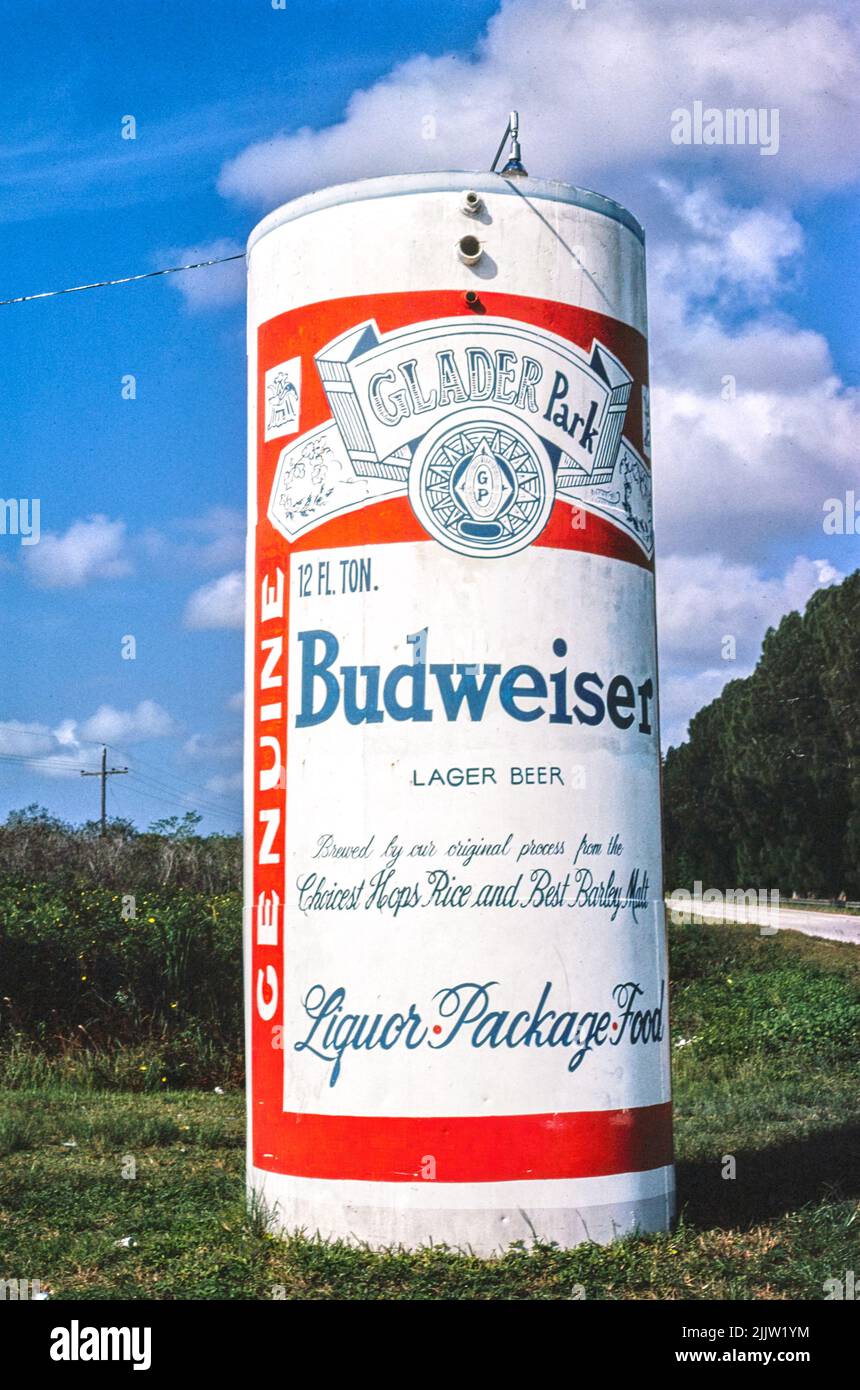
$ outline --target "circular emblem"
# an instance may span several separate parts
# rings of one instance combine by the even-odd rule
[[[426,434],[414,455],[409,478],[409,498],[419,522],[447,548],[471,556],[489,557],[510,555],[528,546],[540,534],[548,520],[554,500],[554,476],[543,445],[528,425],[502,411],[472,409],[449,417]]]

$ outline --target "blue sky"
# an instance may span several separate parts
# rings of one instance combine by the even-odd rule
[[[242,684],[241,632],[234,629],[193,631],[182,620],[190,594],[221,571],[204,553],[214,535],[229,566],[240,563],[245,485],[243,305],[239,300],[206,314],[190,312],[175,286],[162,280],[6,308],[0,325],[3,359],[3,497],[40,497],[42,531],[64,535],[77,519],[97,515],[125,523],[127,538],[157,531],[156,553],[139,544],[126,575],[92,578],[76,586],[34,585],[13,537],[2,537],[2,720],[54,729],[67,718],[85,722],[103,705],[127,712],[150,700],[169,713],[176,734],[139,742],[136,728],[115,732],[116,762],[137,765],[140,774],[109,785],[111,807],[142,822],[205,804],[210,828],[239,827],[239,793],[212,780],[236,781],[241,712],[228,706]],[[409,4],[372,5],[291,3],[288,15],[266,4],[144,5],[2,5],[6,50],[0,103],[0,297],[127,274],[176,261],[176,250],[226,236],[242,244],[258,215],[219,196],[214,184],[223,160],[275,129],[335,120],[354,86],[373,80],[404,54],[471,40],[493,5],[467,3],[428,12]],[[0,813],[35,799],[74,819],[96,810],[98,786],[69,771],[9,762],[0,764]],[[223,756],[197,756],[188,743],[199,734],[224,745]],[[122,116],[136,116],[137,140],[120,139]],[[2,749],[29,751],[33,741],[9,734]],[[136,400],[122,399],[121,377],[136,377]],[[136,636],[136,660],[121,659],[124,635]],[[177,568],[171,546],[184,540],[192,553]],[[218,508],[225,513],[209,532],[193,528]]]
[[[434,5],[290,0],[282,11],[266,0],[211,0],[205,6],[92,0],[69,5],[2,2],[4,82],[0,88],[0,299],[239,250],[257,219],[287,196],[354,176],[430,167],[480,167],[490,160],[511,104],[520,106],[528,167],[615,195],[644,219],[649,233],[664,720],[677,740],[689,715],[728,679],[751,668],[766,625],[857,565],[855,537],[823,534],[822,502],[860,484],[855,433],[860,344],[856,266],[860,151],[856,113],[860,52],[852,6],[763,3],[753,14],[733,0],[715,8],[695,0],[590,0],[584,8],[558,0],[442,0]],[[210,829],[239,829],[242,641],[238,620],[245,478],[242,264],[0,308],[4,437],[0,497],[41,499],[40,545],[0,535],[0,815],[35,800],[76,821],[97,811],[97,782],[79,778],[106,742],[133,774],[111,781],[109,807],[141,823],[196,807]],[[780,109],[779,152],[672,145],[671,111],[695,101]],[[737,402],[720,409],[720,380],[737,376]],[[737,660],[729,666],[719,653],[726,632],[737,637]],[[120,138],[126,115],[135,116],[137,139]],[[136,399],[122,399],[122,378],[134,374]],[[136,638],[136,660],[122,659],[122,638]],[[439,124],[434,140],[420,134],[427,113]]]

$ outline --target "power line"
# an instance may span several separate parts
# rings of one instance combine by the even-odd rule
[[[231,815],[235,814],[231,800],[221,793],[204,788],[200,789],[167,771],[163,767],[115,745],[108,745],[113,753],[119,754],[130,763],[132,773],[145,783],[174,795],[177,791],[192,797],[202,805],[208,804],[210,809],[227,811]],[[158,775],[154,777],[150,771],[142,772],[137,764],[142,764],[145,769],[154,768]]]
[[[132,784],[138,794],[179,809],[189,809],[189,803],[212,816],[227,820],[240,821],[241,815],[222,794],[212,791],[201,792],[198,788],[166,771],[160,766],[114,744],[92,745],[104,747],[128,760],[130,767],[116,770],[130,773],[134,780]],[[4,764],[14,767],[31,768],[57,775],[73,776],[84,775],[101,777],[102,773],[97,769],[84,771],[80,769],[74,754],[56,756],[68,756],[68,763],[62,763],[49,755],[0,753],[0,767]],[[141,763],[148,768],[155,768],[159,775],[155,777],[137,767],[135,763]],[[153,789],[168,795],[155,795]],[[87,739],[79,743],[94,743]]]
[[[201,797],[194,788],[174,788],[145,777],[134,769],[130,769],[135,780],[132,785],[141,792],[145,789],[151,795],[155,794],[153,790],[167,796],[173,805],[187,809],[199,809],[210,814],[239,819],[238,813],[227,804],[211,803]]]
[[[144,788],[133,782],[129,787],[133,787],[136,795],[148,800],[176,810],[187,810],[191,809],[186,803],[174,798],[167,798],[153,792],[148,788]],[[236,822],[241,822],[241,815],[237,812],[232,814],[224,810],[213,810],[205,807],[203,808],[210,817],[225,821],[231,819]]]
[[[99,771],[91,771],[81,770],[79,774],[83,777],[99,776],[101,780],[101,834],[106,835],[106,799],[107,777],[115,775],[128,774],[128,768],[107,768],[107,749],[105,745],[102,750],[101,767]]]
[[[112,752],[120,755],[129,762],[131,773],[136,780],[135,786],[141,782],[146,786],[167,794],[177,806],[187,805],[192,799],[196,806],[213,814],[236,819],[241,818],[228,798],[217,792],[198,788],[167,771],[162,766],[118,746],[107,744]],[[149,771],[143,772],[137,764],[141,764],[148,769],[156,769],[157,777]]]
[[[147,790],[143,789],[135,784],[129,784],[134,786],[135,794],[153,802],[176,809],[188,809],[183,803],[158,796]],[[113,795],[120,809],[126,811],[128,818],[131,818],[130,809],[125,798],[125,789],[122,796],[118,796],[114,788]],[[226,813],[210,811],[208,813],[210,817],[226,819]],[[241,822],[241,817],[237,812],[234,818],[237,822]]]
[[[57,759],[46,757],[42,758],[37,756],[2,754],[0,758],[0,763],[5,763],[13,766],[30,767],[62,773],[70,772],[77,776],[79,772],[78,763],[79,759],[70,755],[57,754]],[[60,757],[68,757],[68,762],[59,761]]]
[[[41,731],[25,727],[19,728],[9,727],[4,721],[0,720],[0,731],[4,736],[17,735],[23,738],[30,736]],[[51,753],[16,754],[11,752],[0,753],[0,758],[6,758],[31,762],[46,757],[53,757],[55,754]],[[100,748],[104,746],[104,740],[92,740],[75,736],[75,743],[77,747],[83,746],[95,748]],[[60,745],[56,751],[57,756],[62,753],[64,745]],[[69,757],[77,757],[75,753],[70,752]]]
[[[131,772],[136,776],[153,785],[171,793],[179,792],[189,795],[202,795],[213,809],[226,810],[233,814],[233,809],[230,797],[213,790],[201,789],[165,770],[162,766],[116,745],[100,743],[91,740],[77,739],[78,745],[108,748],[131,764]],[[9,752],[0,752],[0,762],[60,772],[68,772],[79,775],[78,754],[72,751],[65,753],[59,748],[55,753],[16,754]],[[142,764],[144,768],[153,769],[158,773],[158,778],[152,776],[151,772],[142,772],[136,764]],[[24,730],[9,730],[16,733],[26,734]]]
[[[64,753],[59,750],[55,755],[29,755],[0,754],[0,766],[5,765],[12,767],[30,768],[58,775],[71,775],[76,776],[82,774],[79,765],[80,755],[76,753]],[[100,775],[97,768],[83,775]]]
[[[178,809],[188,810],[191,805],[218,819],[241,821],[241,815],[225,800],[219,804],[200,795],[195,787],[178,782],[172,786],[149,777],[132,766],[126,770],[133,778],[132,786],[138,794]],[[82,772],[78,766],[58,764],[45,759],[29,758],[23,755],[0,755],[0,765],[5,764],[23,768],[33,768],[56,775],[77,777],[78,775],[101,776],[101,772],[97,770]],[[167,795],[157,795],[154,789]],[[209,793],[212,798],[219,794]]]
[[[19,296],[0,300],[0,307],[104,287],[119,285],[170,274],[199,269],[240,259],[244,259],[245,253],[241,252],[195,263],[163,268],[114,279],[110,279]]]

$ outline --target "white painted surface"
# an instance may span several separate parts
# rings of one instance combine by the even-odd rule
[[[571,675],[565,710],[573,708],[576,675],[599,673],[604,698],[611,678],[624,673],[635,687],[656,674],[653,575],[643,566],[598,555],[534,545],[500,559],[459,554],[434,540],[333,550],[330,561],[371,558],[374,588],[365,594],[299,595],[298,562],[318,572],[327,552],[281,553],[293,570],[288,625],[290,664],[284,938],[286,963],[278,1019],[284,1030],[284,1106],[288,1111],[331,1116],[511,1116],[603,1111],[665,1104],[670,1094],[666,966],[660,859],[658,724],[653,704],[644,730],[616,727],[605,713],[600,725],[515,720],[492,699],[482,720],[442,718],[437,692],[431,720],[347,724],[342,707],[320,725],[298,729],[301,632],[328,632],[338,640],[333,668],[408,665],[416,653],[406,638],[428,628],[426,661],[472,667],[531,665],[548,677],[566,667]],[[249,363],[255,399],[257,326],[290,309],[345,297],[409,290],[492,290],[579,306],[646,332],[644,253],[637,231],[606,211],[529,186],[521,194],[466,175],[445,175],[446,186],[379,190],[275,214],[252,236],[249,269]],[[299,1177],[265,1171],[249,1164],[249,1181],[277,1211],[276,1224],[380,1245],[442,1241],[490,1254],[514,1239],[609,1240],[635,1229],[665,1229],[673,1216],[674,1188],[671,1166],[601,1177],[469,1182],[365,1182]],[[488,1010],[533,1012],[548,981],[555,1011],[589,1015],[613,1009],[613,990],[636,981],[641,1009],[662,1009],[663,1037],[637,1046],[604,1038],[571,1067],[575,1046],[476,1046],[465,1027],[445,1048],[433,1045],[440,995],[467,981],[488,987]],[[365,888],[355,909],[301,912],[297,884],[310,870],[326,868],[313,854],[326,833],[339,844],[361,845],[373,835],[375,856],[396,833],[402,845],[434,843],[438,856],[414,869],[421,902],[397,912],[373,910]],[[390,1016],[414,1006],[430,1031],[420,1047],[344,1051],[332,1085],[338,1047],[319,1046],[308,1004],[315,987],[344,989],[343,1013]],[[511,908],[437,910],[426,901],[428,862],[479,888],[537,870],[570,879],[563,907],[536,909],[518,897]],[[575,905],[577,871],[590,868],[595,884],[647,875],[646,902],[637,909]],[[452,767],[493,768],[495,784],[417,790],[416,777]],[[511,856],[459,867],[448,854],[454,840],[504,841],[511,834]],[[559,768],[562,782],[511,787],[510,768]],[[480,235],[486,254],[475,268],[458,261],[456,239],[468,231]],[[478,185],[486,203],[484,222],[465,217],[462,192]],[[356,888],[363,865],[338,862],[329,878]],[[565,844],[562,856],[539,852],[510,864],[527,842]],[[249,430],[252,491],[256,456],[256,416],[252,405]],[[574,857],[582,837],[602,847],[594,859]],[[616,862],[605,853],[613,835],[622,846]],[[568,645],[563,658],[551,650],[556,637]],[[249,767],[255,750],[249,712]],[[409,888],[401,860],[397,879]]]
[[[440,187],[437,175],[431,191],[422,191],[421,176],[399,180],[369,180],[348,187],[356,191],[352,201],[330,204],[309,199],[306,214],[283,219],[280,210],[259,226],[249,240],[249,323],[255,324],[299,305],[354,295],[425,289],[501,290],[542,298],[548,297],[606,314],[647,334],[644,246],[631,227],[588,206],[544,196],[542,181],[528,180],[524,189],[512,189],[500,179],[490,179],[484,192],[485,210],[478,219],[464,215],[461,205],[463,192],[476,186],[478,175],[442,175],[450,187]],[[478,236],[485,254],[476,266],[465,266],[456,255],[457,242],[465,233]]]

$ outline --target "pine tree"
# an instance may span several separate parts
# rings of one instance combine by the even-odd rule
[[[860,895],[860,624],[860,575],[859,571],[838,586],[816,592],[803,615],[791,613],[766,634],[759,662],[751,676],[728,683],[721,695],[691,719],[688,742],[667,752],[664,773],[666,876],[669,889],[701,880],[705,886],[777,889],[784,895]]]

